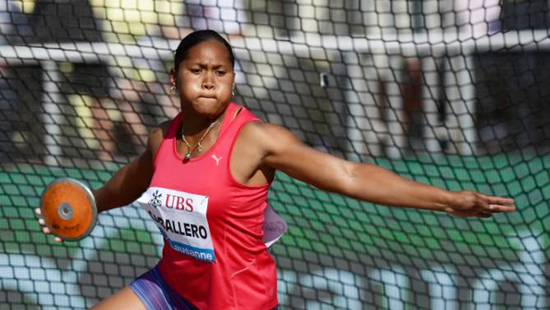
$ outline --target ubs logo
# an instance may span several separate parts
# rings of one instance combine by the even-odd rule
[[[162,199],[162,193],[159,193],[158,189],[156,192],[152,194],[153,198],[148,202],[148,204],[156,208],[160,208],[162,204],[161,197]]]

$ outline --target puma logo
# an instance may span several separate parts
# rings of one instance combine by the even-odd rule
[[[219,157],[219,159],[216,155],[212,155],[212,157],[216,162],[217,166],[219,166],[219,163],[222,158],[223,157]]]

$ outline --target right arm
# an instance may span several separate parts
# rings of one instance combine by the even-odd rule
[[[143,153],[124,166],[119,170],[101,187],[93,191],[96,202],[98,213],[127,205],[139,198],[142,193],[146,190],[151,180],[153,173],[153,161],[163,139],[164,123],[153,130],[149,136],[146,149]]]
[[[101,187],[92,191],[95,199],[98,213],[127,205],[136,200],[147,188],[151,180],[153,173],[153,162],[169,123],[170,122],[164,122],[152,131],[148,138],[146,149],[143,153],[119,170]],[[39,218],[39,222],[45,235],[51,233],[44,220],[41,216],[41,210],[38,208],[34,211]],[[61,238],[55,236],[54,241],[58,242],[62,242]]]

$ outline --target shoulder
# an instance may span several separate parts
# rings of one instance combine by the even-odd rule
[[[147,144],[147,148],[152,158],[154,158],[161,144],[167,133],[172,120],[168,120],[161,123],[151,130],[148,139]]]
[[[289,130],[281,126],[274,124],[270,123],[256,122],[249,122],[244,126],[242,130],[243,134],[248,135],[252,137],[259,138],[263,138],[268,140],[279,139],[291,139],[298,140]]]
[[[267,155],[268,155],[286,146],[292,145],[303,144],[297,137],[284,127],[270,123],[250,122],[244,126],[239,138],[243,139],[246,143],[260,148]]]

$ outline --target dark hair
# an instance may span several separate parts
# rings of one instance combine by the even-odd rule
[[[203,42],[210,40],[215,40],[223,44],[227,49],[232,66],[234,67],[235,63],[235,57],[232,49],[229,43],[220,35],[216,32],[212,30],[198,30],[188,35],[183,39],[181,41],[177,48],[175,53],[174,64],[175,70],[177,71],[180,63],[187,58],[188,53],[191,48]]]

